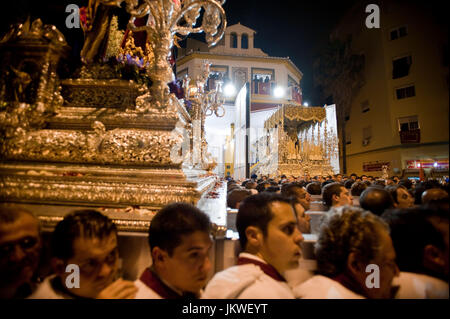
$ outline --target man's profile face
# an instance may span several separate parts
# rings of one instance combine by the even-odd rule
[[[206,285],[211,267],[209,255],[212,243],[209,233],[202,231],[195,231],[194,233],[181,236],[181,244],[174,249],[172,255],[167,257],[164,262],[164,272],[165,276],[163,279],[180,291],[185,292],[199,293],[202,288]]]
[[[340,189],[340,193],[337,197],[335,202],[333,206],[337,207],[347,205],[352,205],[353,203],[353,198],[350,193],[349,190],[342,186]]]
[[[283,273],[284,271],[298,267],[301,251],[300,244],[303,239],[303,237],[298,228],[297,222],[293,208],[290,204],[283,202],[271,202],[270,207],[273,217],[267,226],[267,234],[264,240],[260,253],[265,261],[274,267],[279,273]]]
[[[38,266],[41,246],[38,221],[33,216],[23,213],[14,223],[0,224],[0,286],[7,286],[13,285],[17,287],[30,281]]]
[[[294,208],[297,218],[298,226],[301,233],[310,233],[310,222],[311,218],[310,215],[306,214],[305,211],[304,207],[300,203],[296,203],[294,204]]]
[[[69,258],[65,264],[75,264],[79,266],[80,270],[80,288],[71,288],[70,291],[77,296],[89,298],[96,298],[101,291],[115,281],[119,268],[119,260],[117,240],[117,236],[114,232],[104,238],[92,238],[80,237],[76,238],[73,244],[73,257]],[[71,274],[64,272],[61,276],[63,285],[65,285],[66,277]]]
[[[297,201],[303,206],[305,210],[310,210],[311,196],[304,188],[300,187],[296,187],[294,190]]]

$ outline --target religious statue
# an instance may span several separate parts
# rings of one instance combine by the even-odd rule
[[[84,23],[82,23],[82,27],[85,34],[85,39],[83,47],[80,54],[83,62],[88,63],[94,62],[102,59],[105,54],[108,41],[108,37],[112,16],[111,11],[112,7],[119,7],[123,0],[90,0],[85,11]]]
[[[13,73],[13,77],[12,84],[14,92],[14,100],[18,102],[24,102],[26,98],[25,97],[25,91],[27,87],[28,87],[32,80],[31,76],[27,73],[16,69],[14,67],[10,66],[10,68]]]

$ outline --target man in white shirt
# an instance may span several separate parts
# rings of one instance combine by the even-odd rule
[[[119,261],[117,237],[117,229],[114,223],[106,216],[94,210],[80,210],[69,214],[57,225],[53,233],[51,242],[52,252],[51,265],[55,274],[47,277],[29,298],[36,299],[131,299],[135,296],[137,289],[132,282],[119,278]]]
[[[135,299],[195,299],[201,296],[202,289],[206,284],[211,266],[209,258],[209,253],[212,246],[212,241],[210,236],[211,224],[208,216],[193,205],[185,203],[174,203],[168,205],[158,212],[152,220],[149,230],[149,243],[153,264],[145,270],[135,284],[139,288]]]
[[[236,219],[236,224],[239,234],[239,240],[244,251],[239,255],[237,265],[216,274],[208,284],[202,298],[235,299],[290,299],[295,298],[283,275],[286,270],[297,268],[301,254],[300,244],[303,238],[299,230],[294,210],[288,199],[278,194],[264,192],[246,198],[240,206]]]
[[[328,184],[322,188],[322,196],[324,204],[329,208],[342,206],[347,205],[353,205],[353,198],[348,189],[347,189],[341,184],[336,182]]]

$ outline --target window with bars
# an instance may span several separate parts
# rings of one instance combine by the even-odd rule
[[[390,38],[391,40],[395,40],[402,37],[406,36],[408,34],[407,27],[405,26],[401,26],[396,28],[395,28],[390,31]]]
[[[415,95],[415,89],[414,85],[412,85],[405,87],[396,89],[396,98],[398,99],[402,99],[412,97],[416,96]]]
[[[410,131],[420,129],[418,120],[418,116],[414,115],[416,116],[411,116],[398,118],[398,123],[399,131]]]
[[[346,132],[346,144],[348,145],[352,143],[351,140],[351,134],[348,132]]]
[[[421,135],[419,122],[418,120],[418,116],[414,115],[415,116],[411,116],[398,118],[398,126],[401,144],[410,143],[420,143],[420,135]]]

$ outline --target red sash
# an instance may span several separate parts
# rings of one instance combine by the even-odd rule
[[[182,299],[183,297],[170,288],[162,282],[156,274],[148,268],[142,273],[142,274],[140,278],[141,281],[150,288],[158,294],[164,299]]]
[[[251,264],[257,265],[265,274],[278,281],[286,282],[285,278],[279,274],[279,272],[272,266],[266,263],[250,258],[243,257],[239,257],[237,263],[237,265]]]

